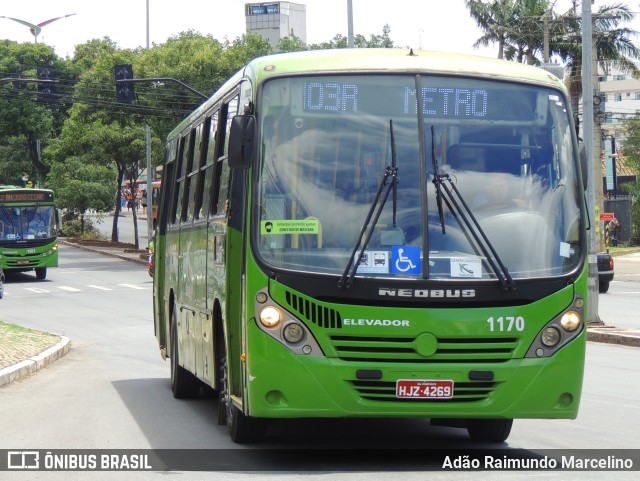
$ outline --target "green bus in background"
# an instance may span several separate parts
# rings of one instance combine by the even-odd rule
[[[54,195],[52,191],[47,189],[25,188],[10,186],[0,186],[0,265],[6,273],[13,272],[34,271],[38,280],[46,280],[47,268],[58,266],[58,241],[57,237],[60,226],[60,218],[54,204]]]
[[[269,419],[314,417],[429,418],[433,424],[465,427],[472,439],[498,443],[508,438],[514,418],[576,418],[581,396],[586,344],[587,258],[584,149],[580,149],[564,83],[544,70],[520,64],[477,57],[398,49],[346,49],[273,55],[252,60],[168,136],[155,242],[154,306],[155,331],[162,356],[171,358],[171,387],[176,398],[196,397],[205,387],[219,392],[219,423],[226,424],[234,442],[248,442],[264,436]]]

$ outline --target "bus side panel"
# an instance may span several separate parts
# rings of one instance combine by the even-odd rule
[[[194,284],[196,276],[195,267],[193,263],[193,231],[188,223],[183,223],[180,229],[179,238],[178,275],[176,294],[177,315],[179,320],[178,327],[178,336],[180,348],[179,360],[181,365],[192,373],[196,374],[196,354],[198,325],[197,327],[198,316],[194,306]]]
[[[223,216],[217,216],[209,220],[207,238],[206,286],[208,301],[208,310],[212,316],[216,314],[214,307],[217,301],[222,314],[222,318],[211,319],[212,324],[211,328],[213,337],[211,351],[205,351],[205,356],[212,356],[208,359],[210,366],[214,366],[217,354],[214,349],[218,342],[215,336],[223,333],[223,329],[218,330],[221,326],[215,326],[215,323],[223,321],[226,310],[226,292],[225,241],[226,221]],[[217,380],[220,373],[215,372],[213,377]]]
[[[166,232],[166,247],[164,261],[164,277],[165,281],[163,301],[163,310],[165,315],[167,330],[167,338],[169,338],[169,334],[171,327],[171,320],[172,298],[177,292],[179,279],[178,278],[178,261],[180,253],[179,248],[179,230],[173,229]],[[169,348],[173,351],[173,345]],[[175,310],[179,313],[178,309]]]
[[[167,349],[169,338],[169,315],[168,294],[166,287],[168,284],[166,276],[167,264],[167,223],[169,204],[173,188],[172,176],[174,165],[172,162],[165,165],[165,177],[166,181],[161,185],[161,192],[157,194],[159,222],[155,227],[154,252],[154,313],[155,333],[164,358],[167,353]]]
[[[245,200],[247,184],[245,171],[233,170],[231,174],[229,197],[229,205],[230,205],[226,238],[226,309],[223,314],[226,328],[228,363],[230,367],[230,389],[232,395],[240,397],[244,395],[244,363],[241,356],[245,353],[245,330],[247,312],[246,303],[246,283],[245,272],[246,266],[244,245],[247,240],[244,234],[245,230]]]
[[[212,321],[211,310],[207,305],[206,277],[207,253],[207,228],[205,223],[199,222],[192,225],[184,224],[180,234],[181,254],[180,265],[180,284],[181,288],[177,296],[178,314],[185,323],[181,330],[186,338],[186,349],[181,351],[181,364],[192,372],[199,378],[209,384],[213,383],[214,377],[214,370],[212,339]]]

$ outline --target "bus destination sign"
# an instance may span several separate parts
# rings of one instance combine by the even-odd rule
[[[36,202],[53,202],[53,193],[49,192],[33,191],[13,191],[11,192],[0,192],[0,204],[11,203]]]

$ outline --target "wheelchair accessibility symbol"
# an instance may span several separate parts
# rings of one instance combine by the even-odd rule
[[[397,274],[419,274],[421,270],[420,265],[420,247],[412,246],[392,246],[392,273]]]

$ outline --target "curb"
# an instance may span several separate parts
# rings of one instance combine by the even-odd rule
[[[30,358],[0,370],[0,386],[10,383],[35,372],[43,368],[48,366],[58,359],[67,354],[70,349],[70,341],[68,337],[60,336],[61,339],[59,343],[41,353]]]
[[[634,331],[623,331],[617,330],[612,332],[606,328],[590,328],[587,332],[587,341],[622,345],[636,347],[640,346],[640,332]]]
[[[124,255],[116,251],[112,252],[102,249],[90,246],[86,246],[59,239],[59,243],[65,245],[97,253],[111,257],[115,257],[124,260],[145,265],[149,262],[144,259]]]

